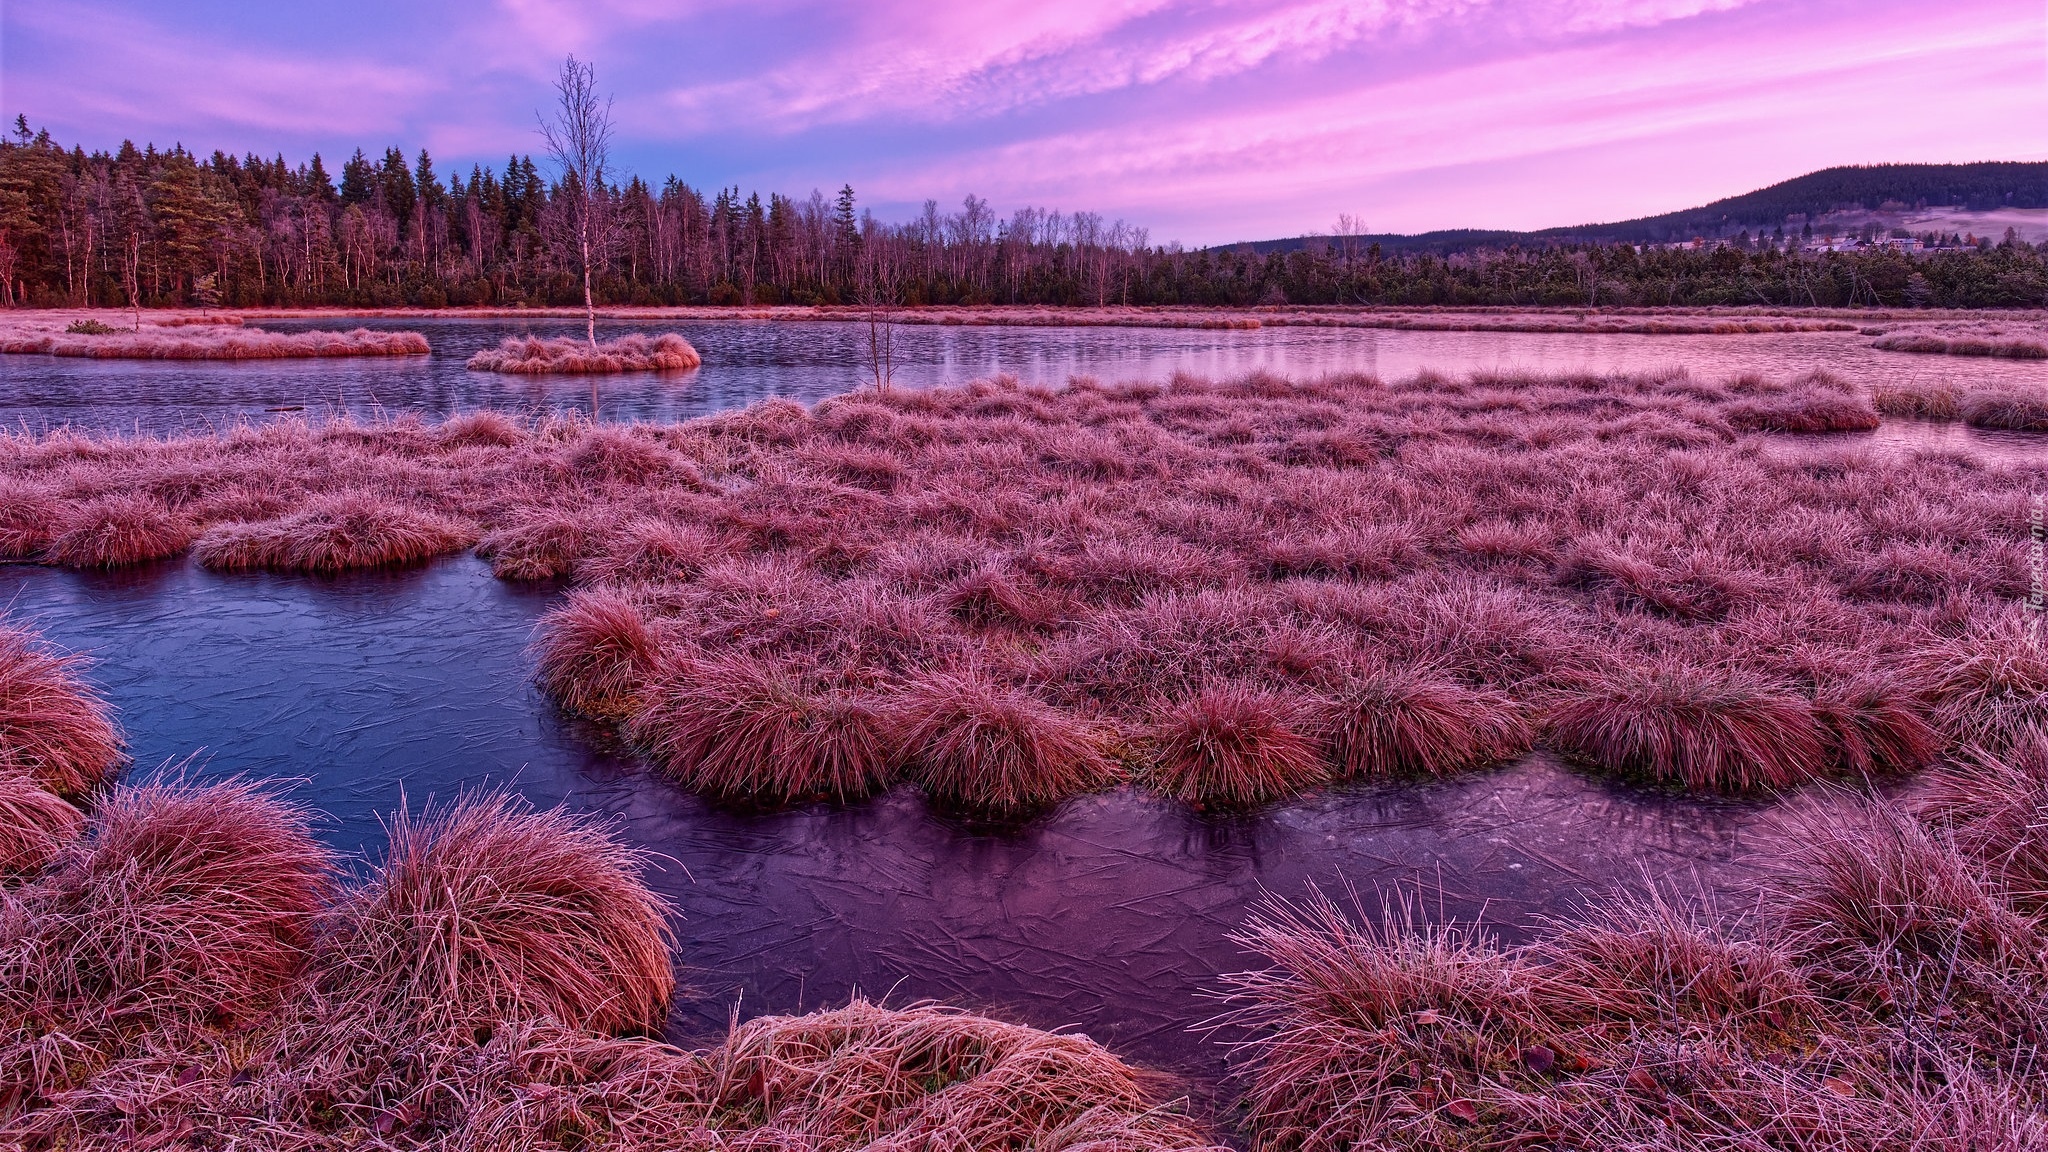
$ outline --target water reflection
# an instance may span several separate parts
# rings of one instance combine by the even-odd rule
[[[1007,371],[1029,382],[1059,384],[1078,374],[1108,381],[1166,378],[1178,370],[1223,378],[1261,369],[1295,377],[1352,369],[1399,380],[1428,367],[1457,376],[1478,369],[1629,373],[1681,366],[1707,380],[1751,372],[1780,377],[1825,368],[1867,383],[2048,386],[2048,363],[1881,352],[1856,333],[1669,336],[1440,332],[1295,328],[1235,330],[911,326],[898,333],[896,381],[913,387],[962,382]],[[6,423],[37,429],[66,422],[82,427],[171,431],[268,417],[273,408],[301,408],[312,414],[417,411],[434,416],[475,407],[588,409],[588,378],[525,378],[466,372],[468,355],[511,334],[574,335],[582,329],[576,320],[363,320],[370,327],[420,330],[435,347],[432,357],[312,361],[196,362],[102,361],[35,356],[0,356]],[[853,322],[600,323],[601,337],[648,330],[680,330],[701,350],[706,364],[699,372],[607,377],[600,385],[602,415],[608,419],[679,419],[780,396],[811,402],[856,386],[865,380],[866,328]],[[291,321],[268,324],[283,331],[357,321]]]

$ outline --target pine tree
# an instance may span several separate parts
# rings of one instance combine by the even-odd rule
[[[373,178],[374,169],[359,147],[350,159],[344,164],[339,192],[340,204],[345,207],[364,204],[370,200],[374,190]]]

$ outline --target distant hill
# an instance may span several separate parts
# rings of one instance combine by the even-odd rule
[[[1449,253],[1469,249],[1593,242],[1656,243],[1733,235],[1743,230],[1768,232],[1792,217],[1816,218],[1830,213],[1895,211],[1903,215],[1917,209],[1954,205],[1975,213],[2014,208],[2048,208],[2048,162],[1985,162],[1968,164],[1892,164],[1827,168],[1752,192],[1690,209],[1620,222],[1554,228],[1531,232],[1461,229],[1415,234],[1373,234],[1356,237],[1360,244],[1379,243],[1384,251]],[[1295,251],[1313,238],[1297,237],[1250,243],[1258,253]],[[1218,247],[1237,250],[1248,245],[1231,244]]]

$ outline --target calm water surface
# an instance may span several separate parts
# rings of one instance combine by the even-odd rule
[[[895,380],[906,387],[958,383],[1007,371],[1028,382],[1059,384],[1078,374],[1108,381],[1165,378],[1178,371],[1225,378],[1259,368],[1298,378],[1351,369],[1399,380],[1427,367],[1455,375],[1481,369],[1616,372],[1683,366],[1700,378],[1717,379],[1750,371],[1782,377],[1824,368],[1869,382],[2006,383],[2048,388],[2048,363],[1880,352],[1855,333],[1668,336],[1433,332],[1291,328],[1232,331],[1177,329],[953,327],[904,325],[897,330]],[[357,413],[416,411],[433,416],[476,407],[523,408],[590,407],[588,378],[523,378],[465,371],[467,356],[512,334],[578,335],[583,326],[571,320],[364,320],[366,327],[420,330],[435,348],[432,356],[318,361],[195,362],[96,361],[39,356],[0,356],[0,413],[8,425],[40,428],[52,425],[170,431],[263,417],[276,407]],[[599,324],[601,338],[633,331],[679,330],[697,346],[706,364],[696,372],[608,377],[600,382],[600,413],[607,419],[684,419],[778,395],[811,402],[865,381],[866,328],[858,323],[721,321],[699,323]],[[278,331],[353,325],[355,321],[292,321],[267,324]]]
[[[906,789],[856,805],[747,816],[713,808],[614,752],[604,732],[560,715],[531,684],[524,649],[553,592],[504,584],[468,556],[409,572],[318,578],[211,574],[185,559],[114,574],[0,566],[0,603],[60,645],[86,651],[128,734],[139,774],[170,763],[199,778],[238,775],[291,779],[293,796],[330,816],[322,834],[341,851],[373,854],[384,840],[379,815],[480,789],[513,787],[541,805],[564,803],[617,821],[631,840],[663,855],[652,881],[677,905],[686,990],[670,1026],[679,1041],[715,1035],[736,1007],[743,1016],[818,1009],[859,991],[897,1003],[932,997],[1045,1027],[1076,1026],[1135,1060],[1177,1072],[1206,1100],[1223,1072],[1220,1047],[1189,1030],[1218,1012],[1218,977],[1255,964],[1226,938],[1264,895],[1354,894],[1371,915],[1404,891],[1424,919],[1483,917],[1511,939],[1525,935],[1538,915],[1568,911],[1580,895],[1657,879],[1688,889],[1734,883],[1743,830],[1758,817],[1750,805],[1686,801],[1588,779],[1545,759],[1439,784],[1361,790],[1233,817],[1206,816],[1129,791],[1082,798],[1020,829],[963,827]]]

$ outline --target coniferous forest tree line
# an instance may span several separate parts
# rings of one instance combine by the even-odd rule
[[[951,213],[931,201],[909,222],[885,222],[860,209],[849,186],[834,197],[704,191],[671,176],[657,187],[635,177],[597,191],[597,296],[600,304],[829,304],[1698,306],[1703,305],[2012,307],[2048,305],[2048,250],[2013,238],[1915,255],[1893,250],[1810,252],[1765,236],[1691,249],[1583,243],[1438,255],[1389,252],[1340,236],[1262,255],[1247,247],[1196,249],[1151,244],[1147,231],[1089,213],[1020,208],[1004,219],[973,195]],[[581,303],[581,285],[567,206],[574,194],[525,156],[444,175],[426,152],[355,153],[334,173],[318,154],[305,163],[124,145],[112,154],[63,147],[19,118],[0,148],[0,304],[17,307],[167,305],[503,306]]]

